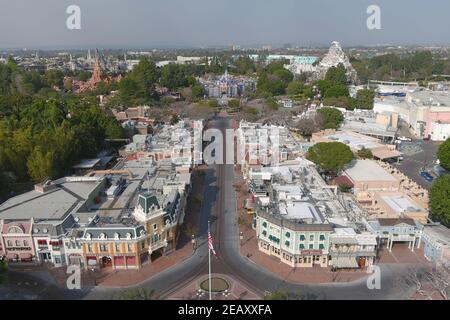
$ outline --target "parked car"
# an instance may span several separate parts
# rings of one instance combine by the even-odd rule
[[[434,180],[433,176],[431,176],[428,172],[424,171],[420,172],[420,174],[426,181],[431,182]]]
[[[412,142],[412,139],[408,137],[404,136],[400,136],[399,138],[398,136],[398,140],[402,141],[411,142]]]

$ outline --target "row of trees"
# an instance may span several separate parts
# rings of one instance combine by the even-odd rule
[[[358,90],[357,94],[355,98],[350,97],[349,91],[347,87],[347,79],[345,67],[340,63],[338,66],[330,68],[327,72],[324,80],[319,80],[315,82],[315,84],[321,92],[325,105],[331,105],[352,110],[356,108],[361,109],[373,109],[373,104],[375,93],[373,90],[365,89]]]
[[[442,222],[445,226],[450,226],[450,175],[447,174],[437,179],[433,184],[430,193],[430,207],[432,216],[436,219]],[[450,170],[450,138],[440,145],[437,154],[438,158],[442,167],[447,170]]]
[[[444,57],[435,56],[429,51],[419,51],[412,54],[402,56],[392,53],[373,57],[369,59],[352,59],[350,60],[358,75],[361,82],[364,83],[371,79],[375,80],[410,81],[430,78],[434,75],[450,74],[450,61]]]
[[[39,182],[46,178],[54,178],[64,175],[73,164],[81,158],[92,157],[103,147],[105,138],[123,138],[123,129],[115,119],[109,116],[97,105],[95,100],[85,100],[72,96],[47,99],[37,96],[27,96],[15,94],[0,97],[0,113],[2,117],[0,121],[0,177],[1,191],[6,192],[13,182]]]

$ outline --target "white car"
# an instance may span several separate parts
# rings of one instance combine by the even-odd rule
[[[412,139],[408,137],[402,136],[398,137],[398,140],[403,141],[412,142]]]

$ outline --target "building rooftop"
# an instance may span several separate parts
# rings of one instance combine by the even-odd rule
[[[52,188],[44,192],[35,190],[19,195],[8,200],[0,205],[0,218],[17,220],[24,219],[29,219],[32,217],[37,220],[61,220],[70,213],[75,212],[84,205],[85,202],[101,183],[102,179],[96,179],[90,178],[85,180],[68,177],[55,181]]]
[[[395,177],[394,177],[374,161],[365,159],[367,160],[353,160],[351,164],[344,170],[345,174],[354,182],[363,181],[396,181]]]
[[[385,195],[380,198],[384,201],[384,202],[398,214],[406,212],[417,212],[422,210],[412,199],[404,195]]]

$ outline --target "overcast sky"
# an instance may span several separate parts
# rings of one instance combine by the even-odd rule
[[[239,0],[0,0],[0,48],[101,47],[146,47],[227,46],[232,44],[251,45],[292,43],[306,46],[313,45],[327,45],[336,39],[346,46],[384,44],[450,44],[450,0]],[[81,9],[81,30],[68,30],[66,26],[66,7],[76,3]],[[377,4],[381,9],[381,30],[367,30],[367,6]]]

